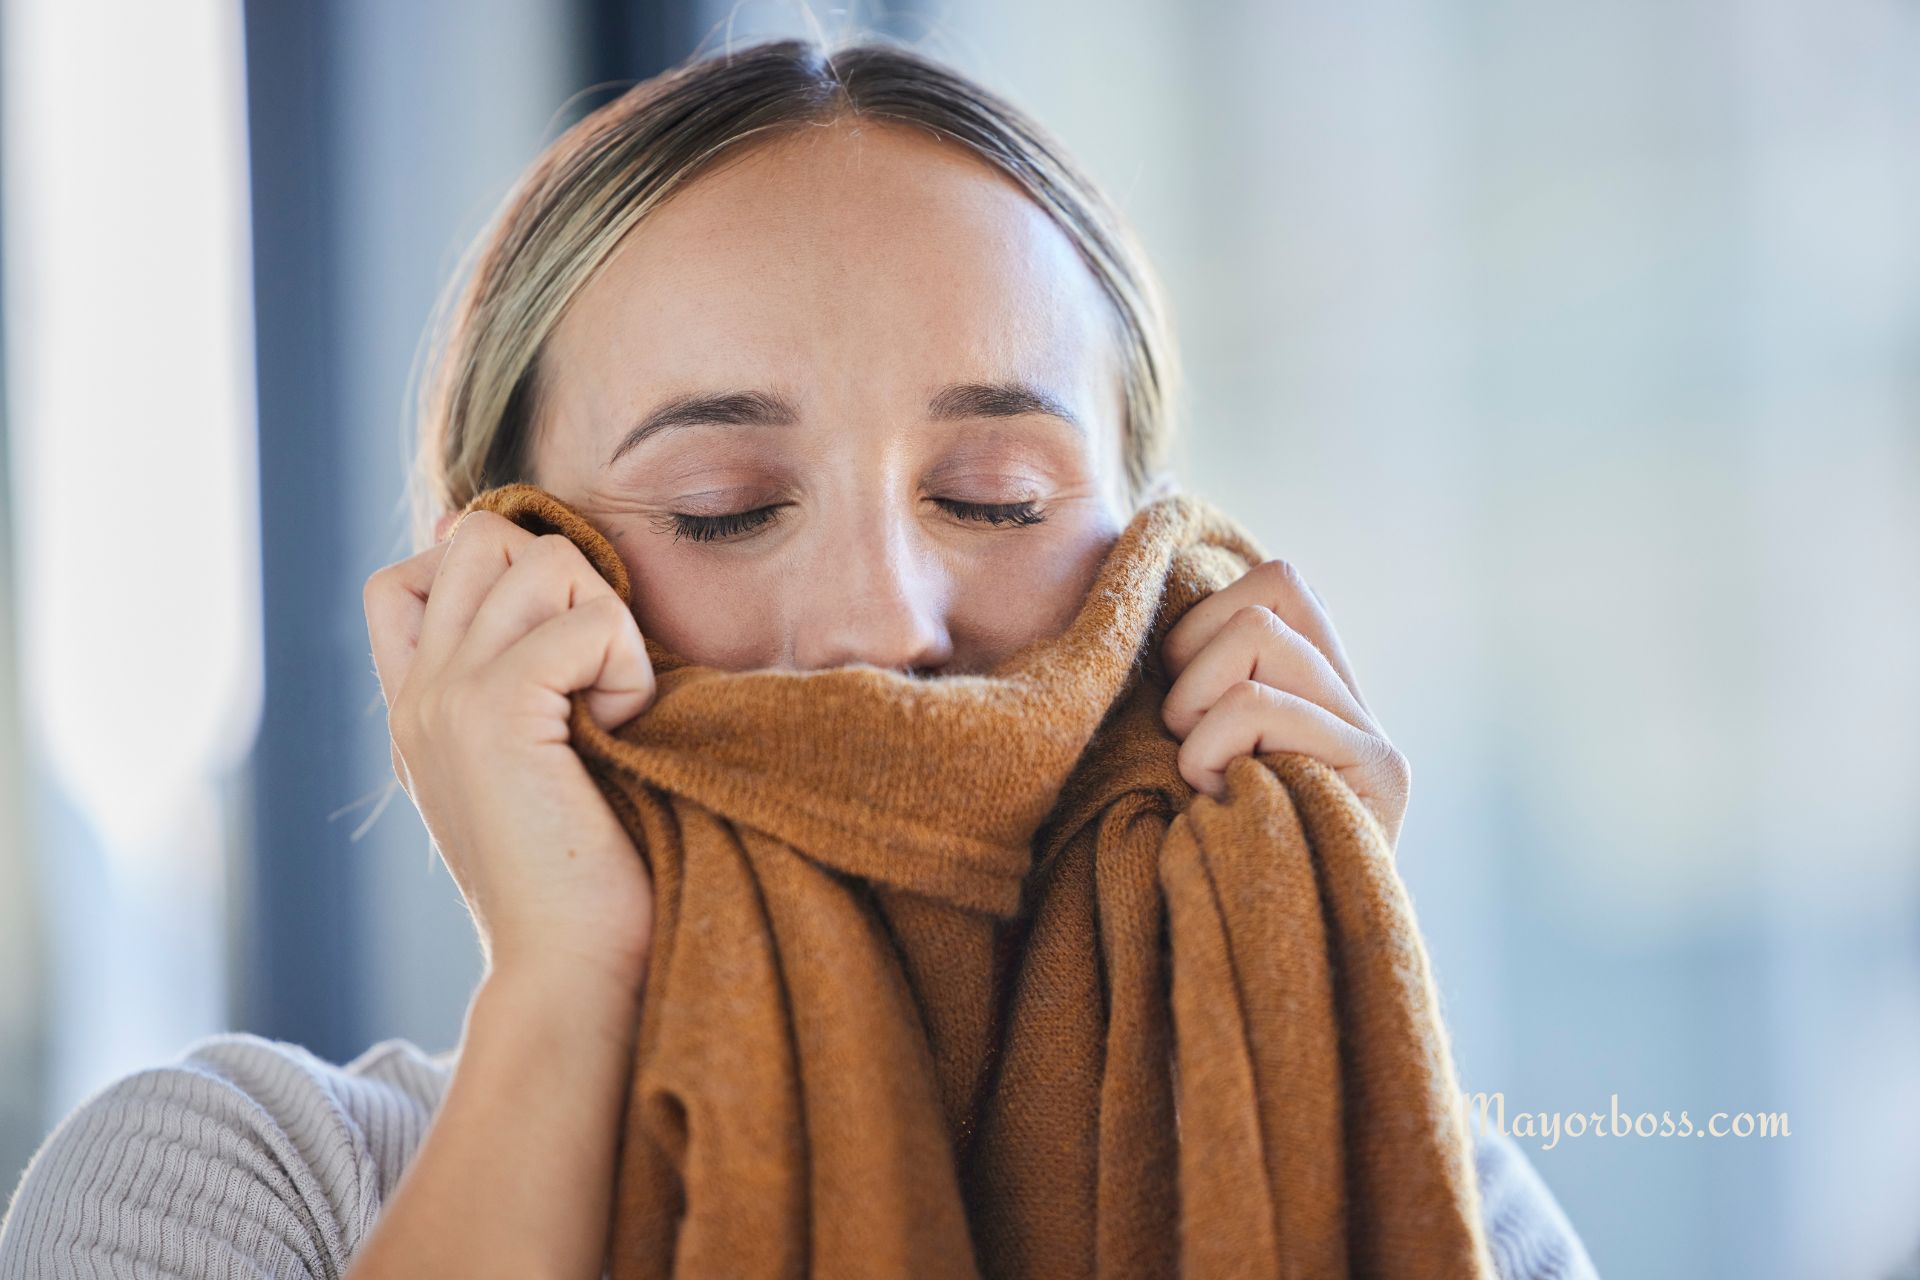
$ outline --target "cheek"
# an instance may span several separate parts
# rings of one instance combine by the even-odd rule
[[[1026,546],[1008,545],[968,563],[959,575],[951,624],[956,633],[998,640],[998,647],[1009,648],[1064,631],[1078,613],[1116,534],[1106,525],[1088,524]]]
[[[630,539],[619,548],[632,580],[634,613],[643,635],[695,663],[734,671],[774,665],[781,650],[776,610],[769,609],[768,583],[750,562],[702,566],[685,556],[645,554],[632,545],[645,539]]]

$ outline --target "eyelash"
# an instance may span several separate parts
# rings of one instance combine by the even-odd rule
[[[702,516],[679,513],[669,513],[663,531],[671,531],[675,539],[685,538],[696,541],[710,541],[732,537],[760,527],[775,518],[778,505],[718,516]],[[1023,527],[1042,523],[1048,516],[1034,501],[1006,504],[989,504],[946,499],[933,500],[957,517],[998,527],[1003,524]]]

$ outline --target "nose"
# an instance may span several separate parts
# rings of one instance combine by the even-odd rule
[[[811,670],[861,663],[914,673],[936,670],[953,660],[953,647],[945,616],[952,589],[937,557],[918,545],[910,517],[898,518],[884,513],[843,523],[814,550],[809,581],[794,583],[800,597],[793,607],[793,662],[798,669]]]

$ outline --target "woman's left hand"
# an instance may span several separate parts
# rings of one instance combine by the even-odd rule
[[[1396,843],[1410,793],[1410,763],[1389,741],[1367,707],[1330,620],[1319,599],[1290,563],[1269,559],[1194,605],[1169,631],[1160,650],[1171,684],[1161,712],[1165,725],[1182,744],[1177,758],[1181,773],[1193,788],[1216,798],[1223,794],[1226,764],[1238,756],[1290,750],[1314,756],[1336,770],[1380,824],[1390,843]]]

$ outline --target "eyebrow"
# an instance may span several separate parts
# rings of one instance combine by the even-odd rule
[[[945,421],[972,418],[1008,418],[1035,414],[1053,417],[1080,433],[1085,434],[1084,424],[1057,398],[1025,382],[1012,380],[992,383],[959,383],[944,387],[929,402],[929,415],[932,420]]]
[[[608,466],[646,439],[663,432],[696,425],[783,426],[798,422],[801,414],[791,400],[769,392],[750,390],[674,397],[655,408],[623,436],[607,461]],[[1084,436],[1086,426],[1055,396],[1019,379],[994,382],[968,382],[951,384],[939,390],[927,403],[930,421],[951,421],[972,418],[1010,418],[1036,414],[1052,417]]]

